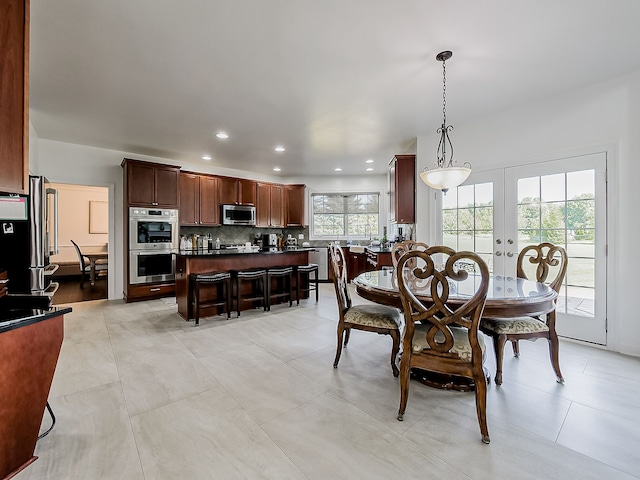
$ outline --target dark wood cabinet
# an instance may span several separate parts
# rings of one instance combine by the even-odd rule
[[[304,226],[305,189],[305,185],[288,185],[284,187],[285,189],[285,224],[287,227],[300,226]]]
[[[280,228],[284,227],[284,190],[283,185],[271,184],[256,182],[256,195],[257,199],[256,206],[256,227],[276,227]]]
[[[0,4],[1,25],[0,30],[0,162],[2,166],[0,170],[0,192],[7,193],[28,194],[28,188],[29,104],[28,85],[29,73],[29,0],[3,0]]]
[[[219,204],[245,204],[256,205],[256,181],[229,177],[218,177],[219,181]]]
[[[189,172],[180,172],[180,198],[179,217],[181,225],[201,225],[216,226],[220,224],[220,220],[218,200],[218,178],[213,176],[201,175]]]
[[[366,247],[365,251],[367,266],[367,270],[380,270],[384,267],[392,267],[393,265],[391,256],[391,252],[387,251],[383,252],[376,251]]]
[[[348,281],[350,281],[362,273],[366,271],[371,269],[367,267],[367,261],[365,252],[359,253],[349,251],[346,255],[347,259],[347,273]]]
[[[389,180],[390,207],[389,218],[390,222],[395,223],[408,224],[415,223],[415,199],[416,157],[414,153],[410,155],[397,155],[390,161],[388,174]]]
[[[129,206],[169,208],[179,208],[179,177],[180,167],[152,163],[135,160],[124,159],[122,167],[126,169],[125,177],[126,181],[127,202]]]
[[[245,204],[256,205],[256,182],[252,180],[241,179],[238,181],[239,187],[239,203]]]

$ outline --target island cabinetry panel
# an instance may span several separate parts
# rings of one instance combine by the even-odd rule
[[[0,165],[0,193],[28,194],[28,147],[29,121],[28,117],[29,105],[29,0],[1,0],[0,5],[0,17],[2,21],[0,29]]]
[[[63,338],[64,327],[62,314],[47,319],[8,330],[0,333],[0,363],[2,370],[0,377],[0,396],[2,403],[0,410],[0,478],[9,478],[35,461],[37,457],[33,455],[49,394]]]
[[[256,268],[271,268],[275,267],[305,265],[309,263],[308,251],[285,251],[277,253],[226,254],[220,255],[178,255],[176,262],[176,282],[175,291],[179,314],[186,320],[194,317],[189,300],[189,275],[193,274],[217,271],[224,272]],[[242,309],[249,309],[250,305],[245,305]]]
[[[180,172],[180,197],[179,220],[181,225],[200,225],[215,226],[220,225],[220,220],[219,207],[217,202],[218,196],[218,178],[214,176],[202,175],[189,172]]]
[[[122,165],[125,170],[125,178],[128,206],[168,208],[179,208],[179,179],[180,167],[151,163],[128,159],[124,159]]]
[[[282,185],[257,182],[256,185],[257,196],[256,211],[256,227],[275,227],[280,228],[284,227],[284,188]]]
[[[304,226],[305,196],[305,185],[285,185],[285,219],[287,227]]]
[[[404,224],[415,223],[415,199],[416,157],[414,153],[409,155],[397,155],[390,161],[388,173],[390,201],[390,207],[389,218],[392,223],[399,223]]]

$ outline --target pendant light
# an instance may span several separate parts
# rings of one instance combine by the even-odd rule
[[[450,59],[453,55],[451,51],[443,51],[436,56],[436,60],[442,62],[443,68],[443,121],[441,127],[437,129],[437,133],[441,135],[437,151],[437,160],[434,168],[430,169],[427,166],[419,176],[425,184],[434,189],[441,190],[445,193],[451,188],[457,187],[465,181],[469,176],[471,172],[471,165],[467,162],[462,167],[456,166],[453,160],[453,147],[449,135],[449,131],[453,130],[453,125],[446,125],[446,60]],[[447,144],[451,152],[449,158],[447,158]]]

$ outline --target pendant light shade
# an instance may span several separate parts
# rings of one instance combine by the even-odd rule
[[[430,187],[445,192],[451,188],[457,187],[465,181],[469,176],[471,172],[471,169],[467,167],[453,167],[447,167],[437,168],[430,170],[424,170],[420,175],[421,180]]]
[[[442,62],[443,68],[443,121],[441,126],[437,131],[440,135],[440,139],[437,151],[437,159],[434,169],[425,168],[420,175],[421,180],[427,185],[432,188],[443,191],[445,193],[451,188],[457,187],[465,181],[469,176],[471,172],[471,165],[467,162],[462,167],[455,164],[453,160],[453,147],[449,136],[449,132],[454,129],[452,125],[446,125],[446,60],[450,59],[453,55],[451,51],[443,51],[436,56],[436,60]],[[447,158],[447,145],[451,155]]]

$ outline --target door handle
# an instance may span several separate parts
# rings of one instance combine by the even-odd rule
[[[502,255],[502,251],[497,251],[496,250],[495,255],[499,257],[500,256]]]
[[[508,252],[505,254],[509,257],[513,257],[514,253],[513,255],[513,252]]]

